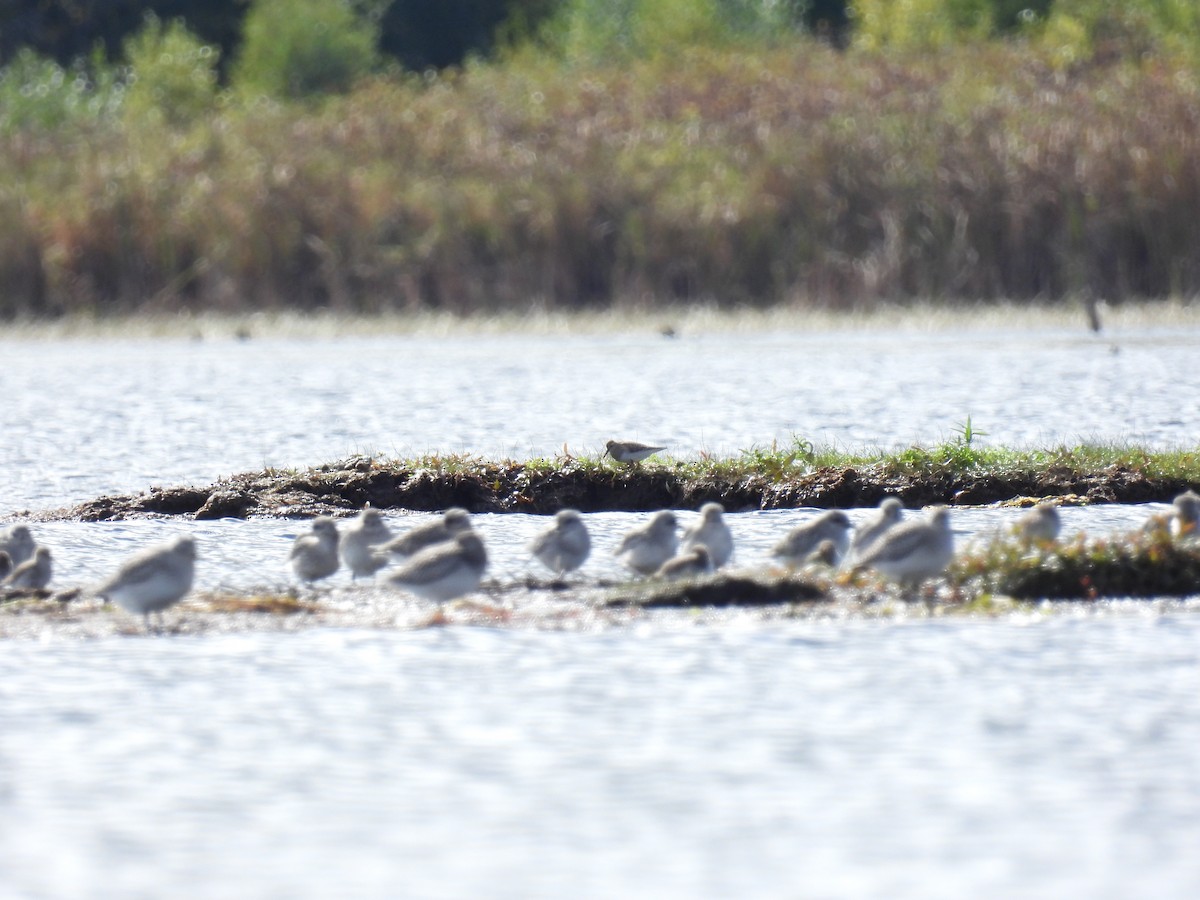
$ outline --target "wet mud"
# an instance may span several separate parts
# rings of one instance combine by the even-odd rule
[[[382,510],[440,511],[455,505],[474,513],[551,514],[565,507],[586,512],[642,512],[666,508],[693,509],[709,501],[721,502],[728,512],[785,508],[856,508],[876,505],[886,495],[898,496],[906,506],[1028,503],[1030,498],[1058,498],[1074,504],[1165,502],[1192,486],[1182,479],[1154,477],[1117,465],[1098,472],[1083,472],[1061,466],[1035,471],[1003,472],[938,470],[903,476],[883,466],[829,467],[782,478],[757,473],[699,474],[686,465],[602,466],[569,462],[553,468],[510,462],[481,462],[445,468],[430,468],[363,457],[345,460],[298,472],[272,470],[236,475],[207,486],[153,487],[137,494],[101,496],[69,508],[28,514],[30,519],[95,521],[163,517],[203,519],[267,517],[310,518],[319,515],[348,515],[369,504]]]

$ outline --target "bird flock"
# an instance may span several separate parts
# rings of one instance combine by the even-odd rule
[[[340,528],[332,517],[316,517],[308,532],[295,537],[287,559],[296,577],[307,586],[327,578],[344,566],[355,581],[385,571],[385,585],[440,604],[476,591],[487,568],[488,555],[466,509],[450,508],[437,518],[395,536],[379,510],[368,505]],[[901,501],[889,496],[856,528],[845,511],[834,509],[817,514],[786,532],[770,550],[771,559],[787,568],[821,566],[856,571],[871,569],[909,590],[945,572],[955,556],[949,509],[936,505],[917,518],[905,519]],[[671,580],[700,577],[729,565],[734,555],[734,539],[719,502],[703,504],[698,518],[681,532],[676,512],[662,509],[623,535],[611,553],[635,575]],[[91,593],[145,619],[145,623],[180,601],[192,589],[197,551],[194,537],[178,536],[135,553]],[[18,523],[0,529],[0,595],[45,591],[53,576],[51,549],[37,543],[28,525]],[[592,540],[583,518],[577,510],[562,509],[529,545],[530,554],[559,579],[581,568],[591,555]],[[1056,541],[1061,525],[1056,505],[1043,501],[1023,514],[1010,529],[1015,539],[1031,545]],[[1175,498],[1167,525],[1174,536],[1196,537],[1200,515],[1200,496],[1191,490]],[[1146,527],[1162,525],[1161,516]]]

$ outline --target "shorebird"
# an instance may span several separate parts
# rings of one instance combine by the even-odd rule
[[[320,516],[313,521],[310,533],[301,535],[295,538],[289,556],[290,562],[294,572],[301,580],[309,584],[328,577],[335,573],[339,566],[338,551],[339,537],[335,521],[328,516]]]
[[[905,522],[887,530],[856,563],[855,569],[871,568],[906,587],[916,588],[923,580],[941,574],[953,560],[954,548],[948,510],[944,507],[935,507],[927,519]]]
[[[560,577],[581,567],[590,554],[590,537],[586,526],[578,511],[571,509],[562,509],[555,515],[553,524],[537,535],[530,546],[530,551],[541,563]]]
[[[685,529],[680,542],[681,552],[685,552],[703,544],[708,550],[712,568],[720,568],[727,564],[733,554],[733,539],[731,531],[723,518],[724,508],[720,503],[710,502],[704,504],[700,510],[701,519]]]
[[[121,565],[115,574],[96,589],[96,595],[117,604],[131,614],[142,614],[148,630],[150,613],[158,613],[160,625],[163,611],[179,602],[192,588],[196,553],[195,540],[189,536],[178,536],[165,543],[148,548],[136,554]]]
[[[426,548],[411,558],[404,566],[387,578],[389,584],[425,599],[441,603],[472,592],[478,587],[487,565],[487,555],[481,537],[472,529],[457,533],[451,541],[444,541]]]
[[[654,574],[671,581],[686,579],[714,573],[714,563],[708,548],[703,544],[698,544],[663,563]]]
[[[1050,543],[1057,539],[1061,526],[1061,522],[1057,506],[1047,501],[1042,501],[1021,515],[1014,525],[1014,532],[1019,540],[1031,543]]]
[[[1172,511],[1170,528],[1172,535],[1178,537],[1197,536],[1198,519],[1200,521],[1200,496],[1190,490],[1175,497],[1173,501],[1174,510]]]
[[[862,523],[855,531],[846,558],[851,561],[859,559],[868,553],[874,543],[887,531],[901,521],[903,510],[900,500],[894,497],[886,497],[880,504],[877,512]]]
[[[668,560],[675,555],[677,547],[676,529],[677,523],[675,514],[667,509],[654,513],[649,522],[627,532],[614,552],[626,566],[643,575],[653,574]]]
[[[823,542],[829,542],[833,556],[832,565],[845,556],[849,544],[852,524],[847,514],[840,510],[827,510],[811,520],[793,527],[773,548],[770,554],[791,567],[804,564]]]
[[[24,590],[42,590],[48,585],[52,577],[52,562],[50,550],[46,547],[38,545],[35,550],[33,557],[14,568],[0,583],[3,587]]]
[[[379,549],[392,538],[392,534],[380,511],[368,505],[342,529],[338,543],[340,559],[350,571],[353,579],[363,576],[370,576],[390,562],[388,554]]]
[[[625,441],[607,440],[606,445],[606,450],[604,455],[608,455],[618,462],[632,465],[640,462],[652,455],[667,448],[660,446],[652,446],[633,441]]]
[[[17,523],[0,530],[0,550],[7,553],[14,567],[18,566],[33,556],[36,544],[31,531],[27,525],[21,523]]]
[[[379,549],[403,559],[410,557],[431,546],[452,540],[458,534],[471,529],[470,515],[464,508],[453,507],[446,510],[439,520],[415,527],[382,545]]]

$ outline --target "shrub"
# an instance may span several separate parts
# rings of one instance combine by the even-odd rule
[[[148,14],[141,30],[125,42],[124,53],[130,72],[125,104],[127,113],[136,117],[149,116],[159,118],[171,125],[181,125],[193,120],[211,108],[215,94],[219,49],[203,43],[188,31],[182,21],[176,20],[165,26],[154,14]]]
[[[361,77],[374,69],[378,64],[377,28],[343,2],[336,0],[255,0],[244,22],[244,39],[233,75],[234,85],[242,90],[274,97],[299,99],[327,92],[343,92]]]
[[[22,49],[7,66],[0,70],[0,132],[14,132],[26,130],[51,130],[73,122],[94,121],[111,116],[122,105],[123,87],[114,69],[105,65],[97,53],[89,64],[81,60],[67,68],[28,49]]]

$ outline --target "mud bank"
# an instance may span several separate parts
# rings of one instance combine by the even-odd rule
[[[1073,504],[1165,502],[1194,485],[1185,478],[1158,476],[1119,464],[1092,471],[1063,466],[1002,471],[933,468],[915,472],[899,472],[891,465],[829,466],[782,476],[749,468],[711,468],[685,463],[622,467],[570,460],[555,465],[459,460],[452,466],[430,466],[362,457],[345,460],[302,471],[269,470],[236,475],[207,486],[152,487],[143,493],[99,497],[69,508],[26,514],[29,519],[97,521],[162,517],[204,519],[266,517],[308,518],[319,515],[348,515],[368,504],[383,510],[439,511],[457,505],[471,512],[550,514],[568,506],[586,513],[610,511],[638,512],[669,508],[693,509],[708,501],[720,501],[729,512],[784,508],[848,508],[874,506],[887,495],[898,496],[909,508],[932,504],[973,505],[1029,502],[1029,498],[1059,498]]]

